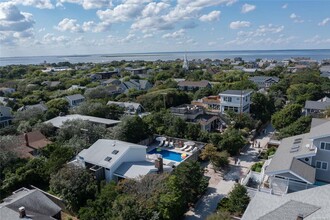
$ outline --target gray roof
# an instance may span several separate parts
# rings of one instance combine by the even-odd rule
[[[239,95],[247,95],[253,92],[253,90],[249,90],[250,89],[246,90],[227,90],[223,92],[222,92],[218,95],[222,96],[220,95],[233,95],[237,96],[237,95],[241,96]]]
[[[255,77],[251,77],[248,79],[254,82],[263,82],[261,83],[268,81],[268,80],[272,80],[276,82],[280,81],[279,80],[279,78],[277,77],[261,76],[253,76]]]
[[[97,141],[91,146],[87,149],[82,150],[78,155],[79,158],[84,160],[86,162],[103,167],[107,168],[111,168],[128,150],[133,148],[136,149],[140,149],[145,151],[146,152],[147,147],[145,146],[131,143],[117,140],[104,139],[100,139]],[[108,157],[112,158],[109,160],[111,161],[104,160]],[[115,150],[118,151],[116,154],[113,153]]]
[[[273,195],[262,192],[258,192],[251,201],[242,217],[242,220],[273,219],[297,220],[297,214],[305,214],[304,220],[316,220],[327,219],[330,215],[330,199],[330,185],[326,185],[300,191],[280,196]],[[277,219],[272,217],[277,216]]]
[[[151,162],[147,161],[139,161],[137,162],[125,162],[120,165],[115,172],[114,175],[117,175],[121,177],[128,178],[132,178],[130,179],[136,178],[140,178],[138,177],[143,176],[153,172],[157,172],[158,170],[155,166],[155,164]]]
[[[271,162],[266,169],[266,174],[278,174],[290,171],[303,178],[311,183],[315,182],[315,168],[297,160],[297,158],[301,158],[315,155],[315,149],[309,147],[313,146],[313,140],[326,136],[330,136],[330,120],[322,119],[316,119],[312,118],[311,132],[283,139],[274,156]]]
[[[95,123],[109,125],[114,125],[119,123],[121,121],[115,120],[102,118],[90,116],[83,115],[77,114],[73,114],[71,115],[59,116],[44,122],[45,123],[50,123],[55,127],[60,128],[63,124],[66,121],[70,120],[74,120],[81,119],[79,120],[89,121]]]
[[[125,108],[132,109],[132,107],[135,111],[140,105],[142,108],[141,104],[133,102],[122,102],[108,101],[107,105],[108,105],[114,104]]]
[[[5,198],[3,203],[0,203],[0,215],[1,219],[19,219],[19,215],[18,210],[21,206],[25,207],[26,213],[28,215],[34,216],[33,220],[34,219],[54,219],[50,217],[55,215],[61,211],[61,208],[49,199],[48,197],[38,190],[34,189],[35,190],[30,190],[22,188],[9,197]]]
[[[203,88],[208,86],[211,85],[209,81],[205,80],[200,80],[202,81],[182,81],[178,82],[178,86],[183,87],[187,86],[188,87],[201,87]]]
[[[86,98],[82,95],[80,94],[76,94],[74,95],[73,95],[68,96],[64,97],[71,101],[84,99]]]
[[[306,145],[312,146],[312,142],[309,139],[309,134],[307,133],[305,134],[299,135],[283,139],[275,154],[267,168],[265,173],[268,175],[278,174],[283,173],[292,172],[310,183],[314,183],[315,179],[315,168],[312,167],[294,158],[306,157],[310,155],[315,155],[315,151],[309,149]]]
[[[23,106],[22,107],[18,109],[18,111],[22,111],[37,108],[35,109],[40,109],[42,111],[47,111],[48,109],[48,107],[44,104],[40,103],[40,104],[31,105],[27,105]]]
[[[305,107],[303,108],[308,109],[326,110],[329,106],[330,108],[330,102],[326,102],[314,101],[306,101],[305,103]]]

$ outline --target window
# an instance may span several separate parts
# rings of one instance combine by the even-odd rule
[[[106,157],[104,160],[108,162],[110,162],[112,158],[110,157]]]
[[[327,170],[328,168],[328,163],[323,161],[316,161],[316,168],[322,170]]]
[[[322,142],[320,144],[320,149],[325,150],[330,150],[330,143]]]
[[[224,97],[224,101],[228,102],[232,102],[232,97]]]

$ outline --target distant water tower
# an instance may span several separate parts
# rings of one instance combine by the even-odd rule
[[[183,66],[181,67],[185,70],[189,70],[189,65],[188,60],[186,54],[184,56],[183,62]]]

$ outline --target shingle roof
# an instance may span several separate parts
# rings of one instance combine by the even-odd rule
[[[108,101],[107,105],[109,105],[114,104],[122,107],[131,109],[133,107],[135,111],[140,105],[141,107],[141,104],[133,102],[122,102]]]
[[[55,127],[60,128],[63,124],[66,121],[70,120],[74,120],[81,119],[79,120],[89,121],[95,123],[108,125],[112,125],[117,124],[121,121],[115,120],[102,118],[90,116],[82,115],[78,114],[75,114],[71,115],[59,116],[44,122],[45,123],[50,123]]]
[[[30,190],[23,188],[14,194],[4,199],[4,202],[0,204],[0,215],[1,219],[8,219],[12,220],[19,219],[19,215],[18,210],[21,206],[25,207],[26,213],[28,215],[34,215],[34,219],[54,219],[50,217],[55,215],[61,211],[61,208],[49,199],[48,197],[38,190],[34,189],[35,190]]]
[[[206,86],[210,85],[209,81],[203,80],[201,81],[180,81],[178,84],[178,86],[183,87],[187,86],[192,87],[208,87]]]
[[[104,139],[100,139],[97,141],[91,146],[87,149],[85,149],[78,154],[78,157],[86,162],[107,168],[112,168],[110,167],[118,161],[126,152],[128,149],[133,148],[137,148],[146,150],[147,147],[142,145],[135,144],[117,140]],[[115,150],[119,151],[115,154],[114,155],[114,150]]]
[[[330,108],[330,102],[326,102],[312,101],[306,101],[305,103],[305,107],[303,108],[308,109],[326,110],[329,106]]]
[[[248,79],[254,82],[264,82],[268,80],[275,80],[273,81],[278,82],[279,80],[279,78],[277,77],[261,76],[253,76],[255,77],[251,77]]]
[[[308,216],[304,217],[304,220],[316,220],[327,219],[330,215],[330,199],[330,185],[326,185],[300,191],[279,196],[269,194],[262,192],[257,192],[253,199],[251,201],[242,217],[242,220],[252,220],[265,219],[264,216],[268,217],[277,216],[277,218],[275,219],[296,220],[298,215],[292,216],[298,212],[302,212],[298,214],[307,214]],[[287,208],[292,207],[291,211]],[[271,220],[274,218],[267,218]]]

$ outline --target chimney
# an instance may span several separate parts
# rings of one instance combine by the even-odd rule
[[[25,145],[28,146],[29,146],[29,141],[28,134],[26,133],[24,133]]]
[[[23,206],[19,208],[19,218],[22,218],[26,217],[25,206],[24,208]]]
[[[163,173],[163,158],[162,157],[158,157],[155,161],[155,167],[158,168],[158,173]]]
[[[303,220],[304,219],[304,215],[302,214],[298,214],[296,220]]]

